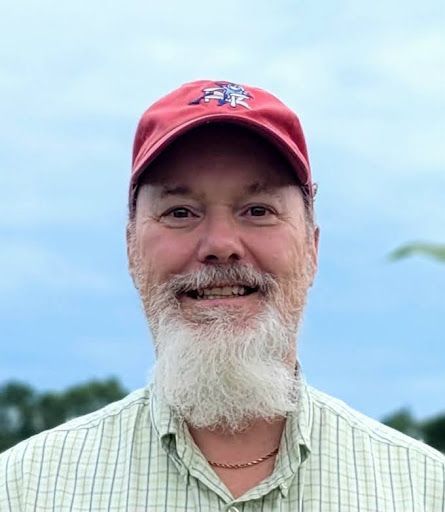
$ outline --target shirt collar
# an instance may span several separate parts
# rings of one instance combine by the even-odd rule
[[[179,423],[177,418],[169,406],[158,396],[154,392],[153,388],[151,386],[150,399],[150,413],[152,425],[159,438],[162,439],[171,434],[176,435],[178,431]]]
[[[299,376],[300,382],[298,402],[295,410],[289,412],[280,445],[279,454],[273,474],[257,488],[252,490],[255,496],[274,488],[279,488],[282,495],[286,496],[292,481],[300,470],[303,462],[310,456],[311,450],[310,443],[313,419],[313,406],[311,396],[307,385],[300,371]],[[205,462],[203,455],[196,449],[186,426],[163,400],[152,392],[150,396],[151,419],[152,425],[165,451],[172,459],[183,476],[187,478],[188,472],[192,471],[195,464],[202,466]],[[207,485],[211,485],[212,475],[206,480]],[[200,474],[202,479],[204,474],[201,470]]]
[[[311,449],[311,443],[313,420],[313,405],[311,396],[304,376],[300,372],[300,384],[299,395],[297,405],[295,410],[289,413],[289,434],[296,444],[303,445],[310,453]]]
[[[303,378],[300,375],[300,385],[298,401],[295,410],[288,412],[286,424],[281,440],[279,453],[274,471],[267,483],[272,487],[279,487],[283,495],[287,495],[291,482],[294,478],[304,462],[310,456],[311,450],[310,444],[312,425],[312,402],[307,385]]]
[[[310,443],[313,418],[313,406],[311,397],[304,377],[300,377],[300,386],[298,404],[295,410],[288,413],[285,431],[285,436],[288,444],[287,451],[303,446],[307,452],[311,451]],[[167,436],[172,435],[176,436],[181,428],[179,420],[168,405],[151,391],[150,396],[151,419],[153,427],[161,440]]]

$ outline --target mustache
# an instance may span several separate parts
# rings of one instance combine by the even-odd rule
[[[213,287],[242,285],[251,288],[256,289],[264,294],[270,293],[276,289],[278,284],[276,279],[271,273],[257,271],[253,266],[244,264],[228,265],[223,265],[215,264],[190,273],[174,275],[167,282],[162,285],[168,291],[176,296],[200,289]]]

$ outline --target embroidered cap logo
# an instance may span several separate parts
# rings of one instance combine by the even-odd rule
[[[219,107],[225,104],[229,104],[233,109],[240,105],[250,110],[251,108],[247,101],[253,98],[252,95],[241,86],[236,84],[216,82],[216,87],[209,87],[202,89],[203,95],[188,104],[193,105],[199,104],[203,101],[208,104],[212,100],[216,100]]]

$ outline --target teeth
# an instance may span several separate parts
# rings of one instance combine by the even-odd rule
[[[201,289],[197,290],[197,298],[200,299],[204,298],[209,299],[223,298],[226,297],[244,295],[246,291],[244,286],[237,285],[235,286],[229,286],[209,288]]]

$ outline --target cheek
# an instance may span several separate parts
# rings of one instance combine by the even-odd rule
[[[250,237],[248,244],[250,248],[250,252],[253,256],[257,265],[263,270],[278,276],[290,276],[294,273],[296,268],[305,256],[303,245],[289,229],[284,230],[278,230],[267,233],[261,233],[261,235],[256,237]]]
[[[154,230],[150,229],[145,231],[143,235],[140,239],[140,252],[142,261],[144,265],[156,281],[162,281],[171,275],[185,272],[193,256],[193,246],[188,240],[170,236],[162,230]]]

